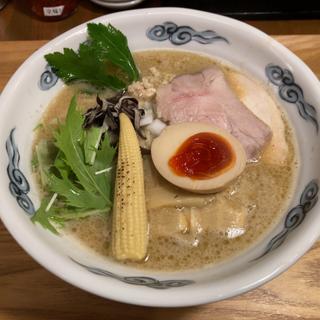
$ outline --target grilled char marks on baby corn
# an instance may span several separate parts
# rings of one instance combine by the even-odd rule
[[[114,257],[118,260],[133,260],[138,261],[144,259],[147,253],[148,236],[147,213],[145,201],[144,180],[142,159],[138,140],[133,126],[128,116],[121,112],[120,117],[120,131],[118,157],[115,190],[115,197],[113,213],[112,248]]]

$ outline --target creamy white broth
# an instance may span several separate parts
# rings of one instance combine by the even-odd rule
[[[285,140],[288,146],[287,156],[281,165],[271,164],[262,156],[259,162],[248,164],[243,174],[222,192],[208,195],[197,195],[186,192],[171,185],[158,175],[153,166],[148,155],[144,156],[146,198],[149,222],[149,238],[148,255],[144,262],[125,262],[126,264],[148,269],[167,270],[175,270],[199,268],[205,265],[217,263],[239,254],[254,244],[278,222],[287,205],[292,193],[298,166],[293,134],[283,114],[282,119],[285,130]],[[141,73],[155,88],[163,83],[168,82],[173,76],[185,73],[193,73],[215,64],[220,66],[237,94],[241,93],[241,83],[234,83],[231,76],[239,71],[225,66],[208,57],[187,52],[173,51],[146,51],[135,53],[134,57]],[[78,240],[85,246],[104,256],[111,258],[111,225],[112,213],[105,216],[94,216],[84,219],[67,223],[64,232]],[[45,137],[50,138],[51,127],[59,117],[63,121],[71,98],[77,92],[79,106],[84,109],[95,105],[95,95],[84,92],[87,86],[73,85],[64,88],[50,104],[43,118],[43,128],[38,130],[35,142]],[[141,96],[142,103],[155,101],[153,97]],[[111,96],[111,92],[107,90],[102,95]]]

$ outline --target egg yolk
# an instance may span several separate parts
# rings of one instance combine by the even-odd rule
[[[232,147],[228,141],[220,135],[208,132],[203,132],[193,135],[183,142],[172,157],[168,161],[169,166],[176,175],[188,177],[200,180],[209,179],[219,175],[234,165],[236,158]]]

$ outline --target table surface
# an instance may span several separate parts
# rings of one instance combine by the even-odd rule
[[[148,308],[126,305],[97,297],[67,284],[41,267],[19,247],[0,221],[0,320],[75,319],[187,319],[262,319],[320,319],[320,242],[316,243],[308,253],[286,272],[266,285],[238,297],[207,305],[187,308],[169,309]],[[50,39],[68,29],[85,21],[110,12],[87,1],[81,0],[79,7],[72,17],[58,22],[48,23],[32,18],[20,0],[13,0],[0,14],[0,91],[17,68],[31,53],[47,41],[15,41],[23,40]],[[276,36],[275,38],[296,53],[320,78],[320,35],[303,35],[298,36]],[[249,23],[270,34],[315,33],[320,34],[320,20],[299,21],[295,20],[283,21],[258,21],[250,20]],[[146,6],[159,6],[159,0],[146,0]]]

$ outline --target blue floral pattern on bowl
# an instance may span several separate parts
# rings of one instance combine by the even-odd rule
[[[317,118],[317,113],[316,108],[312,105],[306,102],[302,88],[295,81],[293,74],[289,70],[273,64],[268,64],[265,69],[266,75],[270,82],[279,88],[278,93],[280,98],[285,101],[296,105],[300,116],[307,121],[311,122],[315,127],[318,134],[319,126]]]
[[[202,44],[208,44],[212,43],[216,41],[221,41],[225,42],[229,44],[229,41],[225,37],[221,36],[212,30],[199,31],[195,31],[192,27],[188,26],[179,26],[173,22],[165,22],[162,24],[156,25],[148,29],[146,33],[147,37],[151,40],[156,41],[162,41],[169,40],[172,44],[177,45],[183,45],[191,41],[195,41]]]
[[[44,91],[48,90],[54,86],[57,83],[58,79],[57,75],[53,72],[52,68],[48,65],[45,67],[45,71],[41,74],[39,82],[39,88]]]
[[[100,276],[109,277],[116,279],[127,284],[133,285],[144,286],[154,289],[167,289],[181,287],[195,283],[194,281],[190,280],[158,280],[154,278],[150,277],[142,276],[122,276],[118,275],[106,270],[95,267],[88,266],[78,262],[73,259],[70,259],[87,270],[92,273]]]
[[[6,151],[8,155],[9,161],[7,168],[7,172],[9,179],[9,189],[11,193],[15,198],[19,206],[29,215],[33,215],[35,211],[34,206],[31,200],[28,195],[30,190],[30,186],[28,181],[25,176],[22,172],[19,167],[20,158],[20,154],[15,141],[14,136],[15,128],[13,128],[10,133],[9,137],[7,138],[6,145]]]

